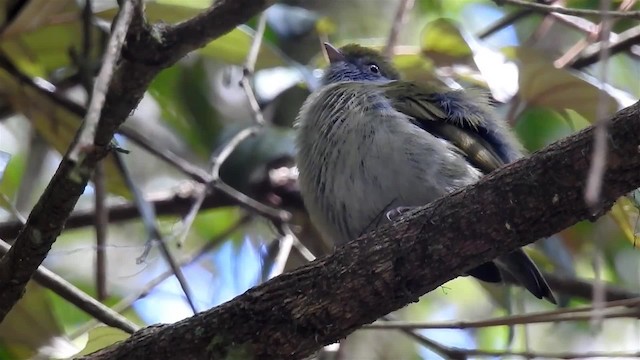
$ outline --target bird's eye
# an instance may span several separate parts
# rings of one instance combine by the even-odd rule
[[[379,67],[375,64],[370,64],[369,67],[369,71],[374,74],[379,74],[380,72],[380,71]]]

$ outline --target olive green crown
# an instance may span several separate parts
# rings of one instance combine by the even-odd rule
[[[364,47],[360,45],[351,43],[353,44],[347,44],[339,49],[348,61],[359,59],[364,63],[374,63],[379,67],[381,71],[388,79],[395,80],[400,79],[400,74],[387,58],[375,49]]]

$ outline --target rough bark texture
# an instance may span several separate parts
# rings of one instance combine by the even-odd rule
[[[26,284],[48,253],[83,191],[98,161],[107,155],[114,133],[136,107],[151,81],[159,71],[171,65],[191,51],[203,46],[210,41],[232,30],[238,25],[244,23],[272,2],[268,0],[218,0],[210,8],[193,18],[175,26],[161,25],[151,26],[144,22],[141,1],[135,0],[135,14],[128,31],[122,57],[119,61],[108,90],[95,137],[95,147],[86,150],[81,160],[76,163],[71,161],[65,156],[53,178],[31,213],[24,228],[20,232],[12,248],[0,261],[0,322],[23,294]]]
[[[584,204],[583,193],[592,149],[593,129],[589,128],[554,144],[528,158],[509,165],[484,178],[478,183],[434,202],[394,224],[379,229],[337,249],[333,255],[318,260],[293,272],[284,274],[250,290],[227,303],[174,324],[149,327],[136,333],[129,339],[86,357],[90,359],[159,359],[166,358],[199,359],[213,358],[298,359],[311,354],[322,346],[343,338],[361,326],[417,300],[421,296],[471,268],[516,248],[557,232],[581,220],[592,219],[604,213],[618,197],[640,186],[640,105],[636,104],[616,114],[610,126],[608,165],[604,180],[601,206],[591,210]]]

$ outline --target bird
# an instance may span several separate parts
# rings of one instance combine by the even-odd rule
[[[355,239],[371,229],[372,224],[390,220],[407,209],[424,205],[453,191],[477,182],[483,176],[523,156],[524,150],[505,122],[500,120],[493,114],[489,96],[483,91],[475,89],[456,90],[402,80],[399,73],[389,60],[377,50],[352,43],[339,48],[324,43],[329,65],[323,74],[321,86],[309,95],[301,107],[295,123],[300,193],[313,223],[323,236],[338,245]],[[467,274],[483,281],[497,283],[509,278],[520,284],[536,297],[556,304],[553,293],[537,266],[521,248],[467,271]]]

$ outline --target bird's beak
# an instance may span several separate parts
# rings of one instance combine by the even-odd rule
[[[342,61],[346,60],[345,59],[345,57],[343,53],[338,49],[329,43],[325,42],[324,45],[326,53],[330,63],[334,63]]]

